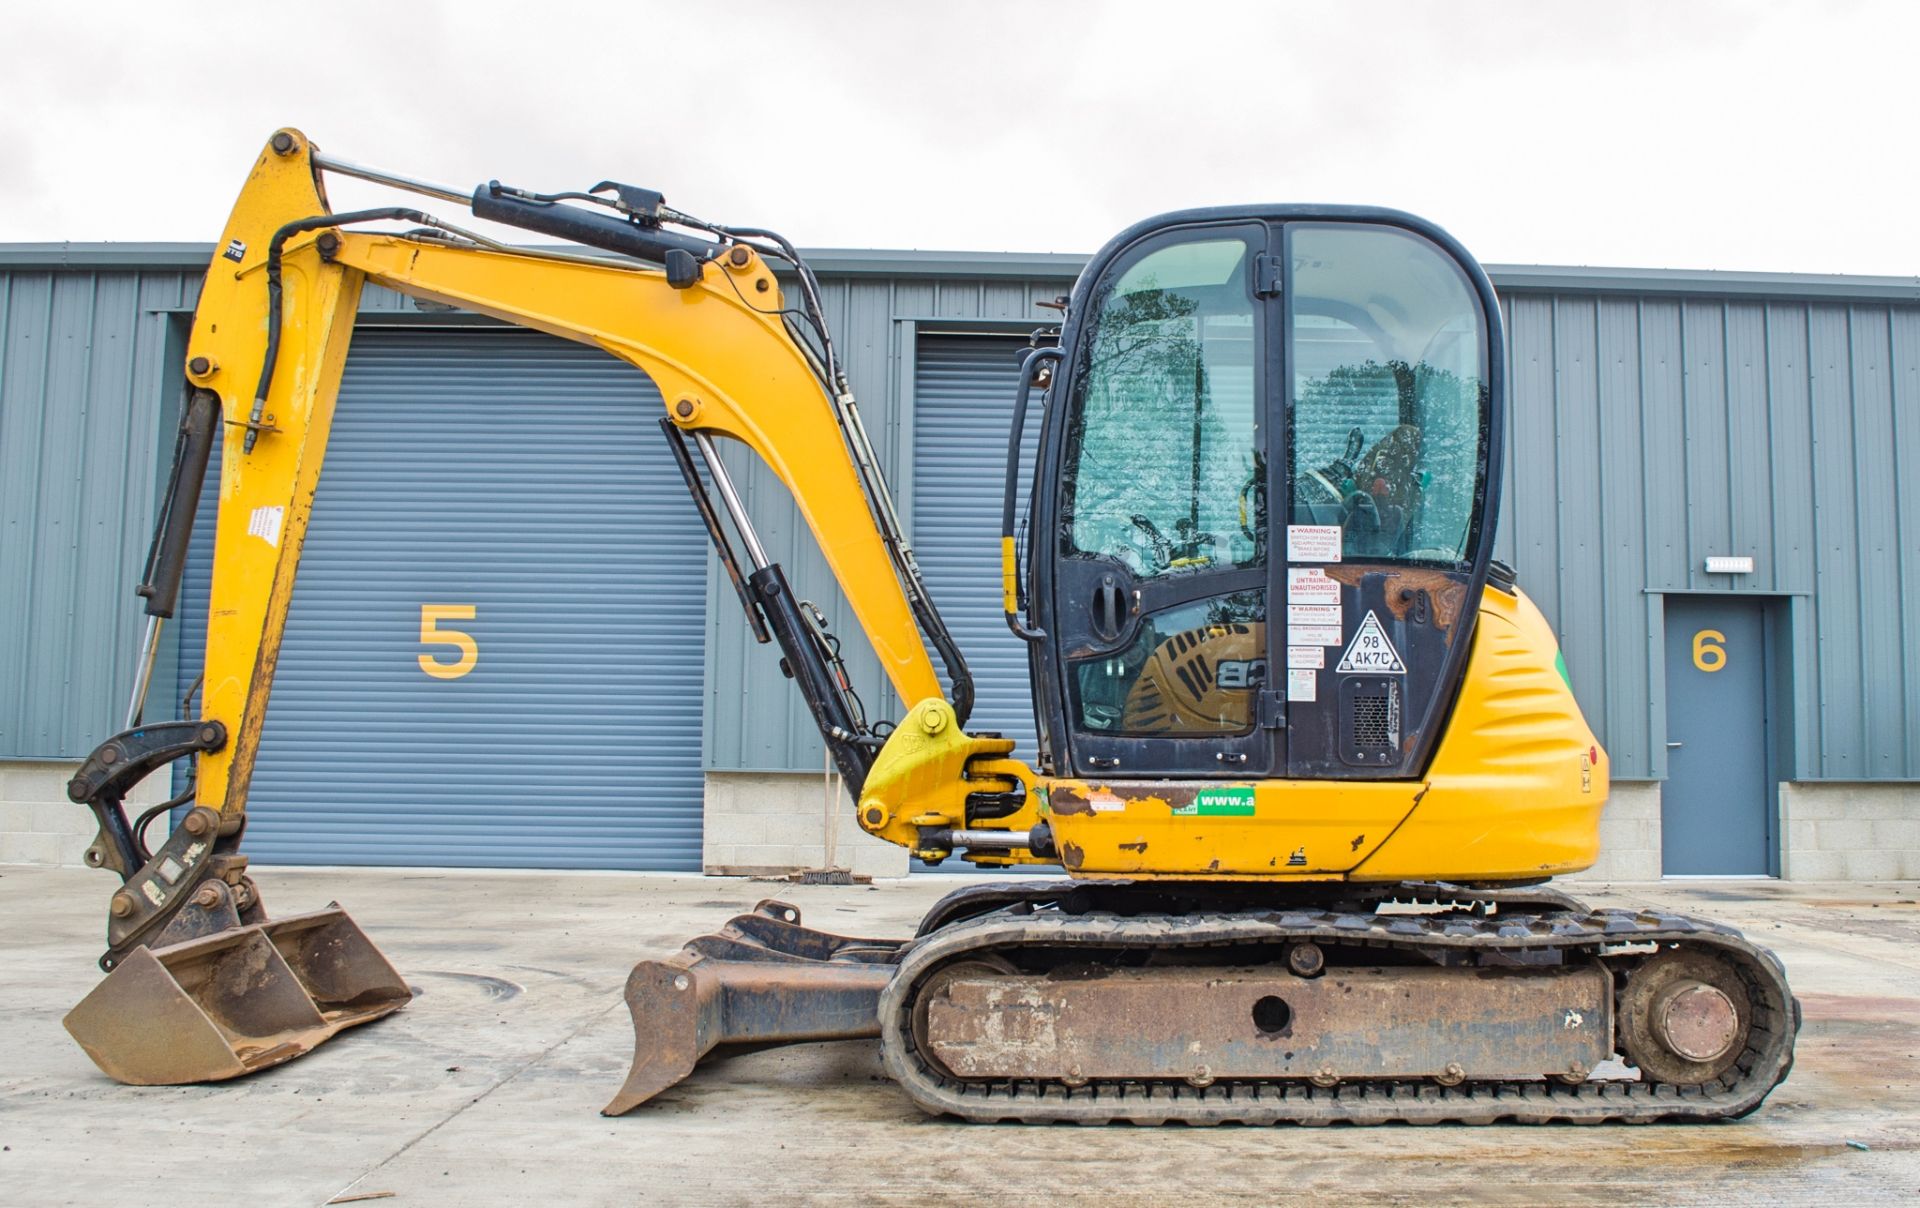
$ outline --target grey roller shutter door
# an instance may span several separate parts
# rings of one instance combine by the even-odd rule
[[[917,342],[915,367],[913,532],[915,551],[934,600],[955,635],[975,677],[977,698],[969,730],[997,731],[1017,741],[1015,755],[1031,763],[1037,754],[1026,647],[1007,627],[1002,609],[1000,535],[1007,441],[1024,337],[926,334]],[[1040,418],[1037,396],[1025,429],[1024,466],[1031,467]],[[1024,490],[1019,513],[1024,523]]]
[[[602,353],[539,334],[488,330],[361,331],[353,343],[251,789],[248,850],[257,860],[294,863],[694,870],[700,869],[705,536],[657,427],[660,395],[645,376]],[[417,660],[458,661],[454,648],[421,644],[422,605],[473,606],[474,619],[444,622],[476,639],[478,662],[459,678],[431,678]],[[211,548],[209,522],[197,529],[181,648],[182,684],[198,676]],[[200,515],[212,516],[212,475]]]

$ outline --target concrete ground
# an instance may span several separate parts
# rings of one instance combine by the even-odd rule
[[[1404,1203],[1820,1203],[1831,1206],[1920,1200],[1920,886],[1685,882],[1578,887],[1593,902],[1659,905],[1735,923],[1782,955],[1806,1014],[1794,1074],[1752,1118],[1719,1126],[1274,1128],[988,1127],[922,1117],[884,1076],[870,1042],[771,1050],[715,1064],[624,1119],[595,1114],[625,1075],[633,1038],[619,994],[627,969],[775,893],[801,907],[810,925],[859,934],[900,934],[959,877],[930,877],[851,888],[789,886],[688,876],[266,869],[259,877],[275,914],[343,902],[417,989],[409,1008],[277,1069],[237,1082],[185,1088],[125,1088],[102,1076],[60,1028],[61,1015],[93,984],[109,878],[82,870],[0,867],[0,908],[13,922],[0,958],[0,1201],[11,1205],[83,1203],[317,1205],[339,1196],[391,1193],[392,1204],[1100,1201],[1104,1203],[1310,1199]]]

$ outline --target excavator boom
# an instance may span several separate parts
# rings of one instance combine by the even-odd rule
[[[768,259],[793,256],[777,236],[685,235],[662,229],[658,195],[614,185],[611,207],[572,205],[490,183],[467,197],[475,214],[588,243],[575,253],[510,248],[408,207],[332,214],[321,183],[327,167],[448,198],[461,194],[322,157],[298,131],[281,130],[262,152],[235,206],[203,284],[185,364],[189,389],[173,478],[141,593],[151,617],[127,729],[98,747],[68,789],[101,823],[88,860],[123,877],[108,919],[107,979],[68,1019],[69,1028],[106,1071],[128,1082],[177,1082],[229,1077],[295,1057],[343,1027],[380,1017],[408,1001],[405,984],[343,911],[270,922],[240,850],[250,782],[361,290],[369,283],[597,347],[649,374],[668,404],[662,426],[761,640],[777,639],[851,790],[859,793],[880,744],[828,645],[758,542],[714,442],[724,436],[748,446],[790,490],[900,698],[947,701],[927,649],[942,651],[959,700],[972,693],[965,665],[928,599],[819,315],[810,275],[794,258],[809,305],[790,305]],[[222,455],[199,718],[143,725],[145,685],[160,620],[172,614],[201,480],[216,440]],[[178,826],[153,852],[121,803],[139,779],[184,758],[193,760]],[[367,233],[355,225],[384,220],[421,224],[409,234]],[[264,964],[271,990],[246,992],[245,971]],[[719,516],[724,509],[750,564],[741,568]],[[790,325],[793,312],[812,316],[814,343]],[[696,462],[722,498],[716,510]]]

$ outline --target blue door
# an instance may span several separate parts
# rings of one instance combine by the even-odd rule
[[[1775,782],[1769,752],[1770,629],[1764,600],[1729,596],[1670,596],[1666,597],[1667,777],[1662,794],[1663,872],[1668,875],[1772,875],[1776,870]]]

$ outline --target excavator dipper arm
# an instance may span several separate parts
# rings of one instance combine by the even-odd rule
[[[617,208],[594,209],[489,183],[472,194],[473,212],[639,259],[508,248],[408,207],[330,214],[321,179],[329,164],[298,131],[280,130],[262,152],[234,209],[203,284],[186,364],[189,391],[173,482],[141,590],[151,617],[127,729],[96,749],[68,789],[101,823],[88,861],[123,877],[111,903],[104,983],[70,1016],[69,1027],[105,1069],[126,1081],[192,1081],[234,1075],[299,1054],[339,1028],[397,1009],[409,995],[393,969],[341,911],[296,930],[304,937],[323,926],[332,964],[292,940],[276,941],[240,850],[250,782],[361,291],[367,282],[603,349],[649,375],[667,403],[663,427],[756,629],[777,640],[851,791],[858,798],[883,742],[866,722],[831,646],[760,545],[713,443],[724,436],[746,445],[787,486],[901,700],[963,712],[972,692],[965,666],[927,596],[819,316],[812,278],[786,243],[763,231],[703,239],[662,229],[661,219],[690,222],[647,191],[612,185]],[[140,716],[159,618],[171,616],[199,489],[214,439],[223,447],[199,717],[144,725]],[[170,804],[185,811],[168,839],[152,853],[121,802],[141,777],[190,756],[191,790]],[[281,989],[266,995],[224,990],[221,969],[277,945]],[[693,461],[701,458],[752,563],[742,574]],[[126,1020],[172,1014],[203,1032],[194,1058],[164,1029],[126,1027]],[[768,256],[793,257],[806,307],[789,306]],[[339,169],[447,198],[461,195],[340,163]],[[426,227],[399,235],[354,229],[375,219]],[[927,648],[941,652],[955,693],[949,703]],[[794,318],[811,313],[821,347],[812,347]]]

